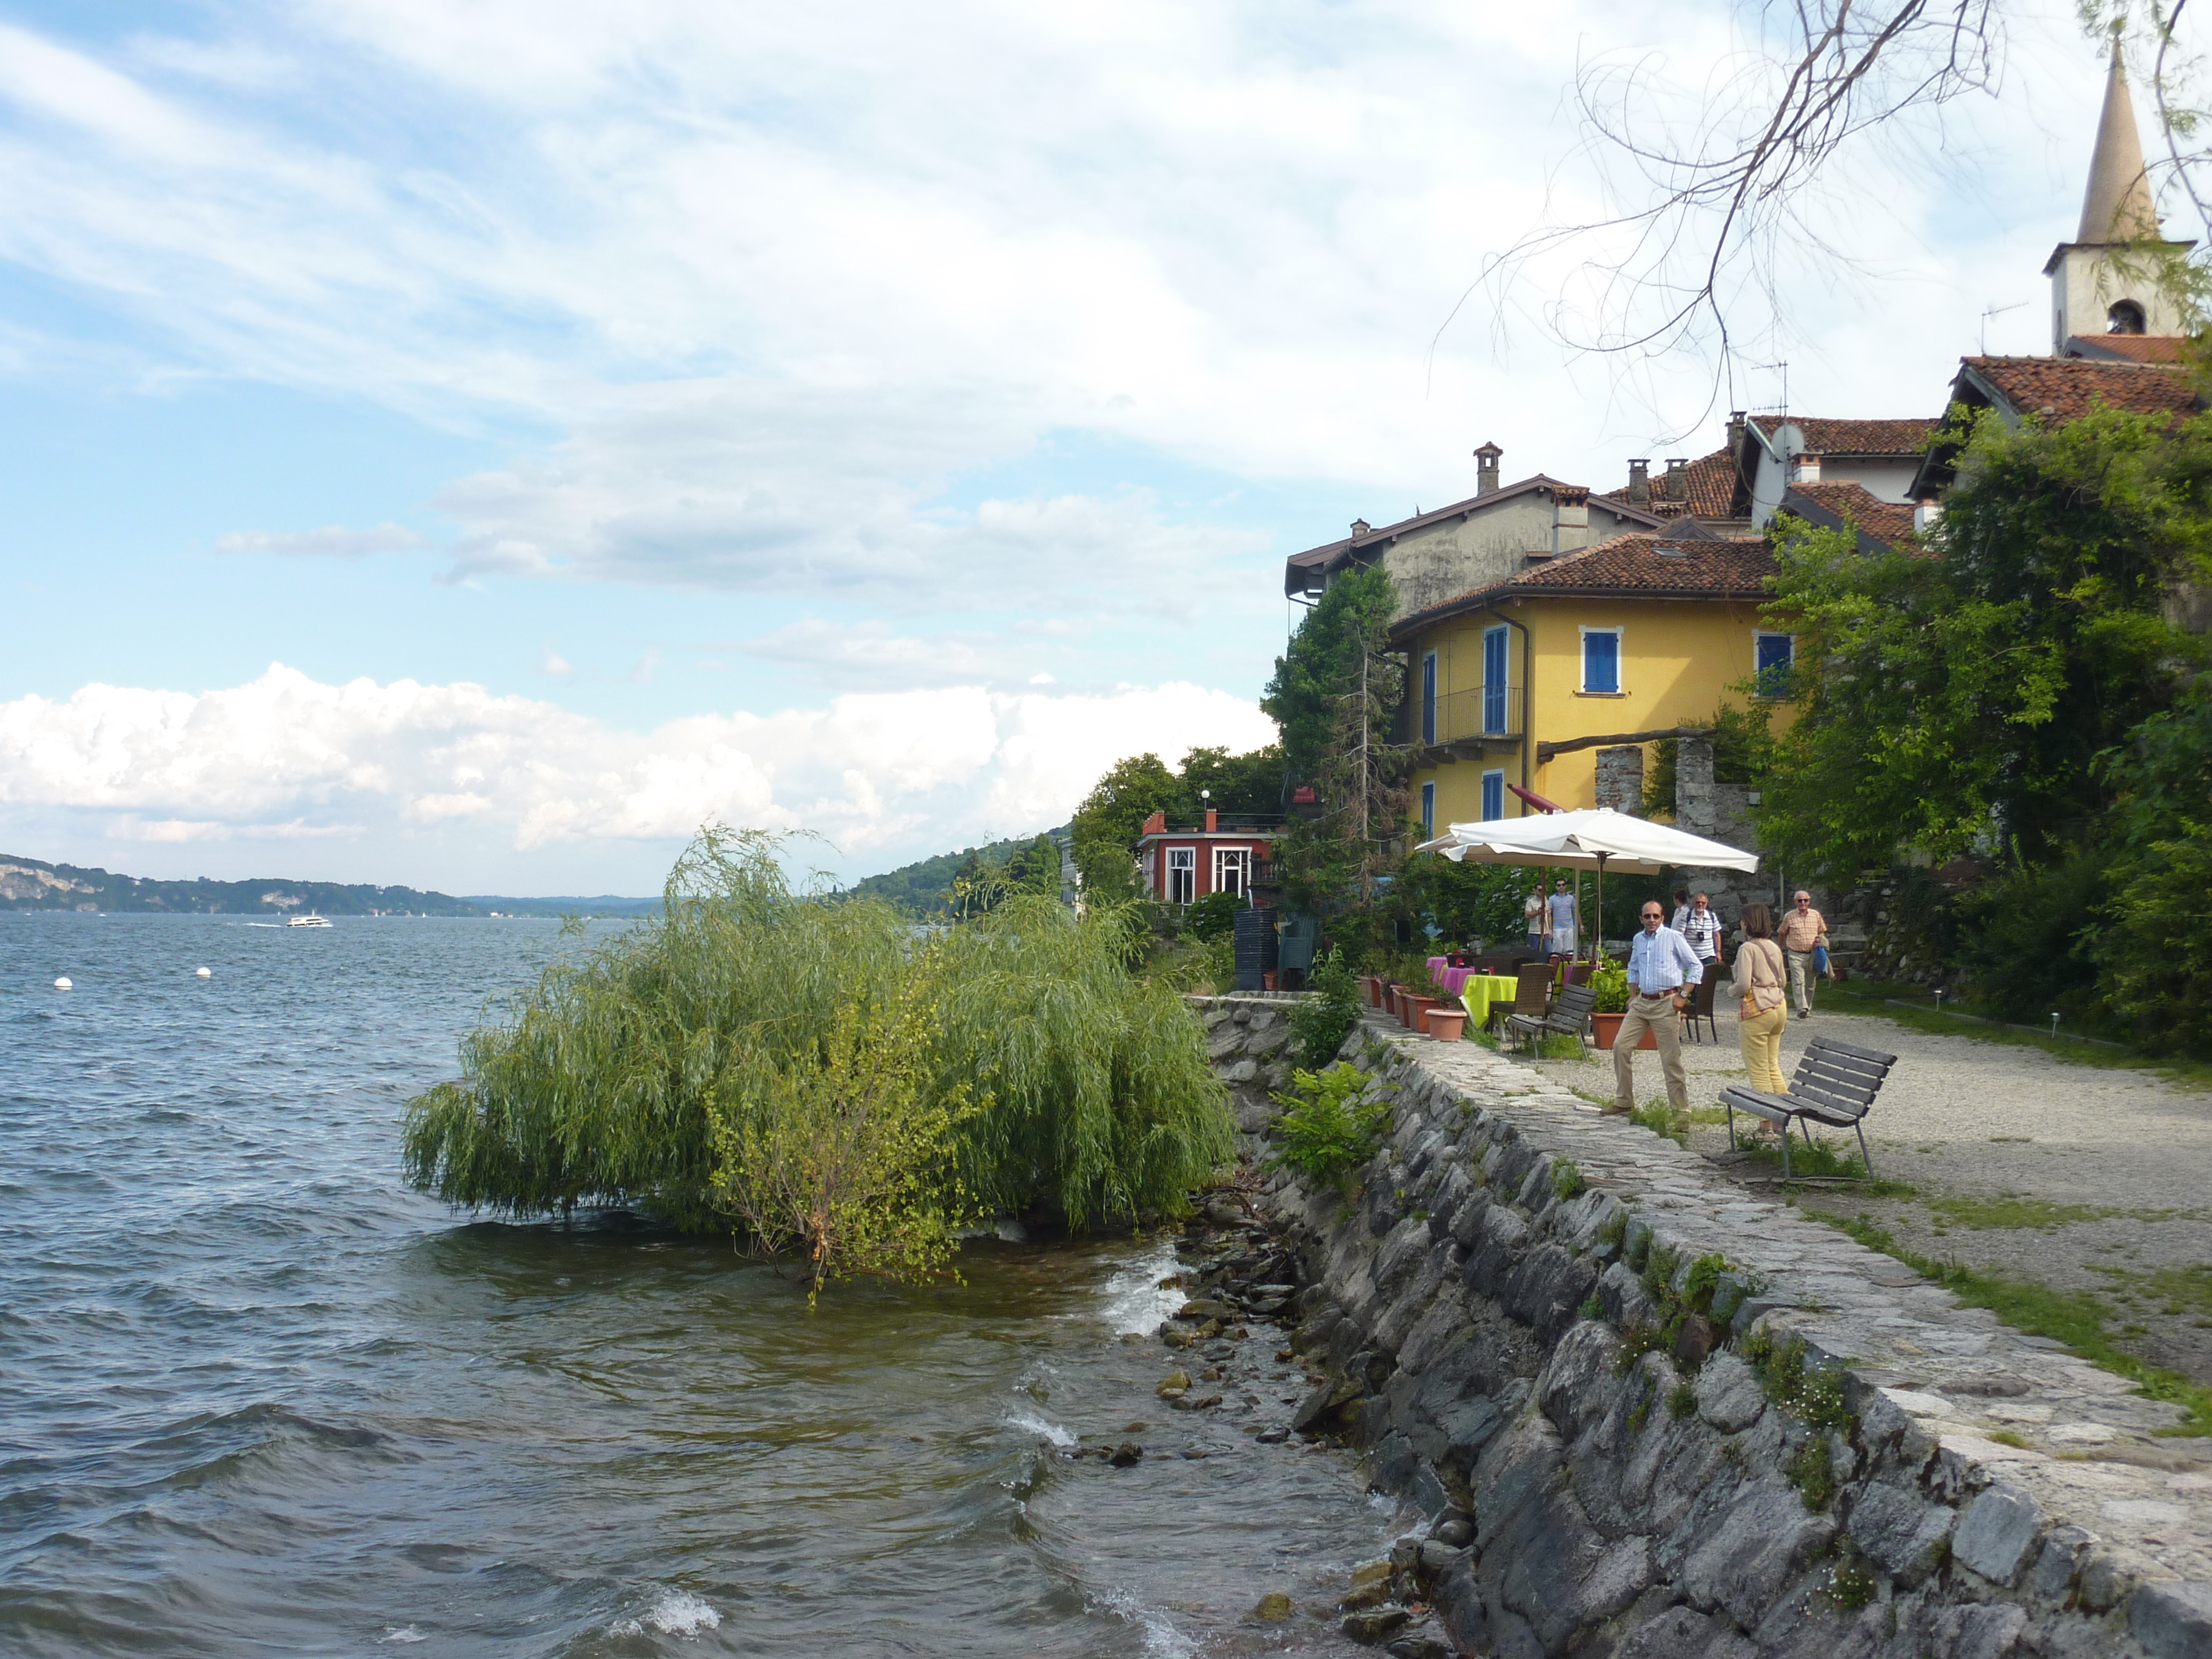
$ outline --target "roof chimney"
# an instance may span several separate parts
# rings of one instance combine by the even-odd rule
[[[1503,453],[1502,449],[1492,442],[1486,441],[1473,452],[1478,461],[1478,496],[1497,492],[1499,487],[1499,463]]]
[[[1747,411],[1731,411],[1728,427],[1728,447],[1732,455],[1740,455],[1747,431]]]
[[[2095,141],[2077,243],[2109,244],[2162,235],[2146,174],[2139,133],[2123,65],[2118,37],[2116,31],[2106,91]]]
[[[1663,483],[1663,498],[1674,502],[1686,502],[1689,498],[1688,461],[1686,458],[1670,458],[1667,459]]]
[[[1355,539],[1370,533],[1371,527],[1364,520],[1354,520],[1350,526],[1351,535]]]
[[[1629,459],[1629,480],[1626,495],[1630,505],[1639,507],[1649,507],[1651,497],[1649,473],[1649,458]]]
[[[1551,551],[1555,555],[1580,549],[1587,544],[1589,533],[1589,490],[1586,487],[1561,485],[1554,489],[1554,517]]]

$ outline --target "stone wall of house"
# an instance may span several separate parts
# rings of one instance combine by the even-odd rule
[[[1641,814],[1644,792],[1644,752],[1642,744],[1622,744],[1598,748],[1595,758],[1595,794],[1596,805],[1632,815]]]
[[[1549,1079],[1473,1042],[1436,1043],[1364,1025],[1345,1047],[1389,1113],[1387,1143],[1345,1188],[1306,1186],[1281,1167],[1267,1175],[1261,1211],[1305,1264],[1293,1342],[1315,1378],[1297,1428],[1363,1448],[1376,1486],[1406,1497],[1430,1520],[1348,1597],[1347,1630],[1413,1659],[1450,1653],[1595,1659],[2175,1659],[2212,1653],[2212,1479],[2203,1458],[2157,1435],[2180,1414],[2049,1344],[2013,1334],[1887,1257],[1723,1179],[1700,1158],[1632,1123],[1597,1116]],[[1287,1036],[1279,1003],[1196,999],[1252,1152],[1263,1153]]]

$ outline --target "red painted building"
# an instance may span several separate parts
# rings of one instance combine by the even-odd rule
[[[1155,811],[1145,823],[1134,851],[1146,888],[1152,896],[1171,904],[1186,905],[1214,891],[1230,891],[1249,900],[1255,884],[1267,884],[1273,832],[1248,820],[1223,827],[1219,811],[1209,808],[1203,825],[1169,826],[1164,812]]]

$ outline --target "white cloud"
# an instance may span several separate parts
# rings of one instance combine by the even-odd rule
[[[333,526],[303,532],[233,532],[219,538],[216,550],[227,553],[268,553],[288,556],[312,556],[353,559],[380,552],[419,549],[428,544],[423,538],[416,532],[388,520],[362,530]]]
[[[321,684],[279,664],[246,685],[198,694],[89,684],[63,702],[29,696],[0,705],[0,805],[13,822],[69,820],[76,833],[160,842],[327,836],[358,843],[342,860],[356,878],[386,879],[407,842],[435,836],[451,856],[477,862],[544,850],[647,843],[656,860],[708,819],[825,834],[860,870],[995,835],[1032,830],[1061,821],[1108,764],[1147,748],[1172,761],[1200,743],[1245,749],[1273,739],[1272,726],[1249,701],[1190,684],[1166,684],[1089,696],[993,692],[974,686],[835,697],[825,708],[689,716],[643,733],[622,731],[528,697],[496,696],[475,684]]]
[[[537,666],[537,672],[551,677],[566,677],[573,672],[570,663],[554,650],[549,641],[543,647],[541,658]]]

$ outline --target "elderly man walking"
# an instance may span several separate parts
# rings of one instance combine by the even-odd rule
[[[1800,889],[1794,896],[1793,908],[1786,914],[1776,934],[1784,953],[1790,992],[1796,1018],[1810,1018],[1814,984],[1819,977],[1814,967],[1814,951],[1828,940],[1824,916],[1812,907],[1810,892]]]
[[[1680,1012],[1684,1004],[1683,989],[1700,982],[1706,967],[1680,933],[1663,925],[1663,910],[1656,901],[1650,901],[1641,908],[1641,930],[1632,942],[1626,973],[1632,997],[1613,1046],[1617,1099],[1608,1115],[1629,1115],[1635,1109],[1633,1056],[1646,1030],[1652,1031],[1659,1051],[1670,1106],[1677,1115],[1688,1109],[1686,1080],[1680,1054]]]

